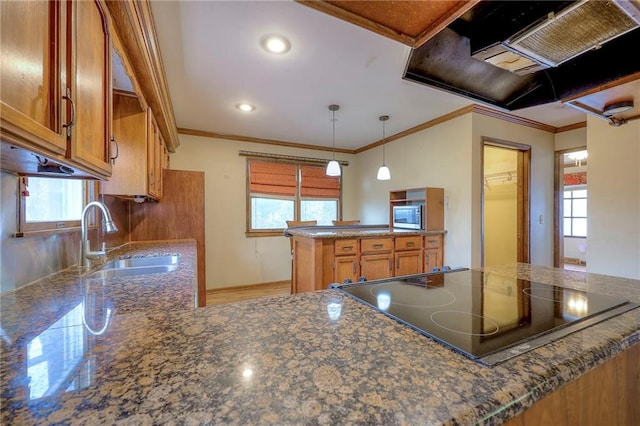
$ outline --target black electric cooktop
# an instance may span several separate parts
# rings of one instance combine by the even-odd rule
[[[357,283],[331,286],[364,303],[471,358],[486,365],[494,365],[591,325],[640,306],[622,298],[571,289],[499,275],[494,273],[467,269],[433,274],[426,274]]]

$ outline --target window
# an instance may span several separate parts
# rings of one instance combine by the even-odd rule
[[[577,237],[587,237],[587,188],[580,189],[564,190],[564,197],[563,214],[564,218],[564,236]]]
[[[324,167],[320,166],[248,159],[249,168],[248,189],[249,199],[248,232],[252,232],[267,234],[286,229],[286,220],[317,220],[319,225],[331,225],[332,220],[337,220],[340,206],[341,184],[339,177],[326,176]]]
[[[84,180],[20,176],[20,216],[19,233],[79,227],[83,208],[86,203],[86,185]]]

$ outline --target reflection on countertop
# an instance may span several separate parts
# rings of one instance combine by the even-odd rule
[[[180,297],[182,285],[195,285],[195,246],[163,246],[163,251],[182,254],[181,265],[170,285],[177,287],[176,297],[165,297],[156,278],[124,284],[127,280],[68,284],[69,290],[50,281],[36,285],[45,289],[40,300],[17,292],[2,302],[2,330],[0,370],[3,421],[18,424],[112,424],[120,422],[131,424],[309,424],[455,424],[498,423],[517,414],[551,392],[640,341],[640,309],[628,312],[489,369],[348,297],[341,297],[335,289],[194,309],[194,286],[189,301]],[[525,264],[494,271],[500,274],[541,281],[567,288],[620,295],[640,302],[640,281],[565,272]],[[145,305],[136,301],[145,284],[155,289],[143,297],[158,299]],[[134,301],[125,301],[121,289]],[[112,293],[110,285],[123,288]],[[182,276],[186,267],[192,271]]]
[[[91,274],[99,265],[88,271],[77,268],[70,268],[37,281],[0,297],[1,316],[0,320],[3,406],[2,421],[14,419],[16,409],[27,407],[34,417],[29,423],[50,423],[39,417],[51,413],[53,403],[64,396],[99,384],[106,367],[100,354],[108,349],[114,323],[119,323],[129,315],[145,314],[158,310],[192,310],[196,307],[195,274],[196,249],[194,242],[135,243],[109,252],[109,259],[136,256],[145,257],[159,254],[180,253],[181,265],[174,273],[154,274],[122,278],[92,278]]]

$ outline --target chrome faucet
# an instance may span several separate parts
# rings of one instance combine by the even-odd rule
[[[87,233],[87,220],[88,212],[92,207],[96,207],[102,210],[104,229],[107,233],[114,233],[118,231],[118,229],[112,219],[108,209],[102,202],[94,201],[87,204],[82,212],[81,223],[81,246],[79,266],[82,267],[87,268],[91,266],[91,259],[106,258],[106,244],[103,242],[101,250],[95,251],[91,251]]]

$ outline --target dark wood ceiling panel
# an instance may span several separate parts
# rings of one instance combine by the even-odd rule
[[[418,47],[474,6],[479,0],[462,1],[458,0],[416,1],[322,1],[297,0],[301,3],[318,10],[380,34],[413,47]]]

